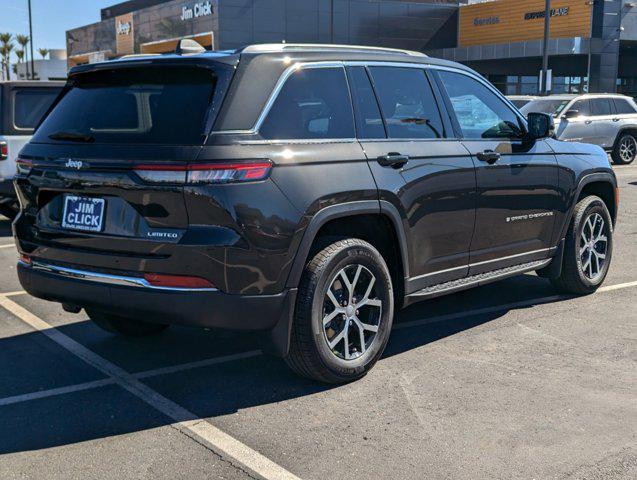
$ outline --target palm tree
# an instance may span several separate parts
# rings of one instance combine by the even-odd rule
[[[17,60],[17,61],[13,66],[12,70],[16,76],[16,77],[20,76],[18,74],[18,65],[22,63],[24,61],[25,55],[25,51],[23,50],[16,50],[15,53]]]
[[[44,60],[49,53],[49,50],[45,48],[38,48],[38,53],[42,56],[42,60],[43,58]]]
[[[30,41],[30,37],[28,35],[20,34],[16,34],[16,40],[19,45],[20,45],[21,49],[27,52],[27,45],[28,45]],[[27,62],[27,80],[29,77],[28,57],[28,53],[25,53],[25,58]]]
[[[13,51],[12,34],[10,33],[0,33],[0,55],[1,69],[3,76],[6,80],[10,80],[9,69],[9,59],[12,49]]]

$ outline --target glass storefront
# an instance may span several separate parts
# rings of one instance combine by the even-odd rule
[[[537,95],[539,92],[539,80],[538,76],[513,75],[489,75],[488,78],[504,95]],[[553,78],[552,94],[572,94],[585,93],[587,86],[587,77],[574,76],[574,77],[558,76]]]

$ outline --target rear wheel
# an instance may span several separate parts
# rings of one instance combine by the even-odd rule
[[[626,133],[621,135],[616,144],[611,155],[615,164],[628,164],[632,163],[637,155],[637,139],[631,134]]]
[[[566,238],[562,271],[560,277],[551,280],[556,287],[566,292],[580,295],[593,293],[603,282],[609,269],[613,247],[613,229],[611,217],[604,202],[598,196],[588,196],[578,202],[575,208],[572,221]]]
[[[94,323],[107,332],[130,337],[142,337],[158,333],[166,329],[169,326],[165,324],[147,322],[118,316],[94,310],[87,310],[87,314]]]
[[[365,375],[374,365],[383,353],[391,331],[394,305],[390,273],[382,256],[370,243],[357,239],[347,239],[334,242],[315,255],[308,264],[303,274],[297,299],[294,322],[292,328],[290,351],[285,361],[295,372],[303,376],[326,383],[343,383],[355,380]]]

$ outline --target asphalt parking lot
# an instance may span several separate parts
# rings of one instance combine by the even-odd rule
[[[400,313],[385,356],[365,379],[345,386],[327,387],[296,378],[280,360],[260,355],[256,337],[225,332],[172,328],[153,338],[130,340],[114,337],[93,326],[84,314],[66,314],[61,307],[22,294],[15,273],[16,253],[6,218],[0,221],[0,478],[141,478],[422,479],[554,479],[637,479],[637,248],[637,166],[617,167],[621,191],[621,207],[612,267],[604,288],[590,297],[574,298],[558,295],[545,280],[530,274],[413,306]]]

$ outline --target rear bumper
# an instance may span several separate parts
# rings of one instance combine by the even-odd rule
[[[0,179],[0,201],[5,198],[16,199],[17,197],[14,187],[12,179]]]
[[[232,295],[213,290],[193,290],[161,289],[149,287],[128,277],[94,274],[85,271],[71,270],[80,274],[71,274],[41,267],[35,267],[19,261],[17,270],[21,285],[31,295],[46,300],[77,305],[84,308],[93,308],[125,317],[136,318],[163,323],[227,329],[272,331],[281,322],[287,323],[289,308],[294,302],[295,292],[287,290],[275,295]]]

